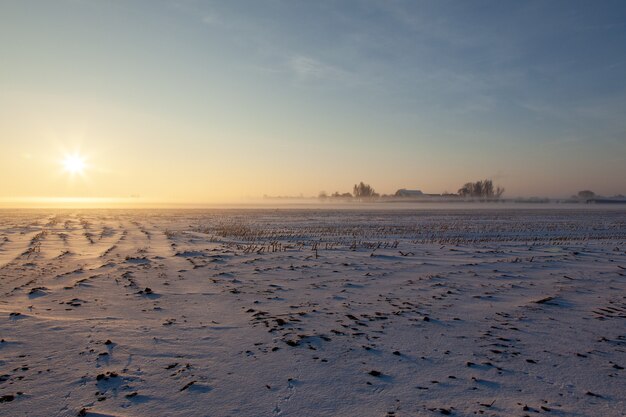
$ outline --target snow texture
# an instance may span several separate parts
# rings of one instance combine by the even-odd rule
[[[0,416],[395,416],[626,416],[626,214],[621,210],[502,210],[374,210],[54,211],[0,211]]]

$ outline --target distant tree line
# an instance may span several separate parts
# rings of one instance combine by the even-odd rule
[[[376,193],[374,189],[371,185],[360,182],[359,184],[355,184],[353,188],[353,193],[347,192],[341,193],[337,191],[333,193],[329,196],[325,191],[320,192],[318,197],[322,199],[329,198],[336,198],[349,199],[353,198],[364,199],[368,199],[380,197],[379,193]]]
[[[498,186],[494,187],[492,180],[486,180],[488,179],[474,182],[469,182],[464,185],[458,191],[458,195],[465,198],[472,197],[470,198],[491,199],[496,199],[500,198],[505,191],[503,187]]]
[[[493,181],[488,179],[466,183],[458,190],[457,194],[450,194],[446,192],[442,194],[424,194],[418,190],[412,190],[400,189],[393,195],[383,195],[384,198],[421,197],[450,197],[475,198],[488,200],[491,199],[499,199],[505,191],[504,187],[494,186]],[[371,199],[381,197],[380,194],[376,193],[372,186],[363,182],[354,185],[352,193],[348,192],[341,193],[337,191],[329,195],[324,191],[320,192],[318,196],[321,199],[333,198],[338,199]]]
[[[607,196],[599,195],[594,192],[590,190],[583,190],[574,195],[571,198],[572,200],[586,203],[591,202],[600,202],[604,203],[611,202],[619,202],[621,203],[626,202],[626,196],[621,194],[617,194],[612,196]]]

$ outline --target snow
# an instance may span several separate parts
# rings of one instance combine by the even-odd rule
[[[506,209],[490,210],[243,210],[133,211],[113,210],[0,212],[0,415],[13,416],[382,416],[476,415],[495,416],[553,415],[564,416],[625,416],[626,402],[626,214],[621,210]]]

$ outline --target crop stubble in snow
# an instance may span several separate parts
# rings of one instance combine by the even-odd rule
[[[0,211],[0,416],[146,415],[193,416],[413,416],[448,415],[522,416],[529,415],[586,416],[624,416],[626,406],[626,217],[623,210],[505,210],[374,211],[336,210],[95,211]]]

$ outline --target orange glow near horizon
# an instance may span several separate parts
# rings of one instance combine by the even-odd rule
[[[626,100],[626,83],[620,70],[623,45],[615,41],[623,30],[621,6],[570,5],[576,17],[594,30],[580,32],[559,7],[543,3],[537,16],[518,9],[519,14],[489,7],[479,13],[461,3],[420,6],[410,2],[373,2],[376,6],[350,7],[332,2],[280,2],[244,7],[238,2],[106,2],[66,1],[0,2],[0,50],[3,58],[0,79],[0,204],[35,206],[50,198],[107,199],[127,199],[133,204],[148,201],[166,205],[248,204],[269,197],[316,198],[319,194],[348,193],[362,180],[381,195],[393,195],[400,189],[419,190],[427,194],[456,193],[465,183],[488,179],[505,190],[503,198],[568,198],[584,189],[608,197],[626,194],[626,144],[623,111]],[[535,18],[546,19],[536,34],[528,35],[528,25],[536,25]],[[503,34],[494,20],[512,28]],[[565,47],[545,49],[560,39]],[[320,24],[298,25],[300,18]],[[320,26],[330,31],[320,37]]]

